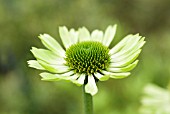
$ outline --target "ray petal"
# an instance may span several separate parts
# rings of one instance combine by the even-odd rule
[[[94,74],[96,78],[97,77],[100,81],[105,81],[109,79],[109,76],[107,75],[103,75],[99,73],[96,73]]]
[[[109,67],[107,70],[111,72],[125,72],[130,71],[135,68],[138,63],[139,60],[136,60],[136,61],[131,64],[130,64],[127,66],[118,68],[114,67]]]
[[[58,56],[51,51],[49,50],[44,49],[40,49],[33,47],[32,47],[31,51],[36,58],[45,62],[49,64],[65,64],[66,61],[65,61],[63,57]]]
[[[116,33],[116,29],[117,25],[113,25],[115,26],[108,26],[105,32],[102,42],[105,46],[109,46],[113,39]]]
[[[65,51],[56,40],[49,35],[47,34],[43,34],[42,36],[42,33],[39,37],[42,42],[44,45],[46,47],[52,51],[59,56],[64,57],[65,57]]]
[[[97,41],[102,43],[103,33],[103,32],[98,30],[94,30],[91,35],[91,40],[93,41]]]
[[[111,72],[107,71],[102,70],[104,71],[101,72],[105,75],[110,77],[111,78],[118,79],[125,78],[131,74],[130,72],[116,73]]]
[[[70,37],[70,33],[66,27],[64,26],[60,27],[59,28],[59,33],[64,46],[66,49],[70,46],[75,43],[73,39]],[[72,35],[75,35],[73,32],[73,29],[71,33],[73,33]],[[75,37],[75,39],[76,39],[76,38]]]
[[[78,31],[79,33],[78,40],[79,42],[86,41],[90,41],[90,34],[87,28],[83,27],[81,29],[80,27]]]
[[[91,94],[92,96],[96,94],[98,92],[98,88],[97,88],[95,80],[93,76],[91,75],[89,75],[88,78],[88,82],[85,86],[85,92]]]
[[[47,70],[53,73],[64,73],[69,71],[70,70],[68,66],[64,65],[59,65],[49,64],[41,60],[37,60],[41,66],[42,66]]]
[[[29,66],[30,67],[41,70],[46,70],[35,60],[31,60],[27,61],[27,62]]]

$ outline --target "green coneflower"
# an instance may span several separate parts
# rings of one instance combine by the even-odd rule
[[[116,79],[120,78],[124,78],[130,75],[130,71],[136,66],[138,62],[137,58],[141,51],[141,47],[145,44],[144,37],[139,36],[138,34],[134,35],[129,35],[122,39],[118,44],[111,48],[109,46],[113,39],[115,35],[116,31],[116,25],[112,26],[108,26],[104,33],[99,30],[95,30],[90,34],[88,30],[84,27],[78,29],[77,31],[73,29],[68,30],[65,26],[59,28],[59,33],[64,46],[63,48],[54,38],[47,34],[40,35],[39,37],[42,42],[47,49],[40,49],[33,47],[31,51],[37,60],[29,60],[28,63],[30,67],[35,68],[41,70],[47,71],[40,74],[43,80],[49,81],[68,80],[78,85],[85,85],[85,92],[95,96],[98,90],[96,84],[97,81],[104,81],[110,78],[114,78]]]

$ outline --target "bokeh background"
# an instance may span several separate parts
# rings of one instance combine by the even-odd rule
[[[42,33],[47,33],[51,35],[61,42],[58,32],[58,26],[66,25],[69,28],[74,28],[78,29],[79,27],[86,26],[91,31],[97,28],[103,30],[105,30],[108,25],[118,24],[117,33],[113,42],[112,41],[112,46],[115,44],[128,34],[140,33],[140,35],[145,36],[147,42],[139,58],[140,61],[137,67],[132,71],[132,75],[127,78],[119,80],[111,79],[105,82],[98,82],[99,93],[94,98],[94,108],[95,114],[139,114],[139,109],[141,105],[140,101],[143,89],[147,83],[153,83],[163,88],[166,88],[170,80],[170,26],[170,0],[26,0],[0,0],[0,114],[82,114],[83,103],[82,98],[82,88],[68,82],[63,81],[57,82],[48,82],[40,81],[39,71],[28,67],[26,61],[34,58],[33,57],[29,49],[33,46],[44,48],[37,36]]]

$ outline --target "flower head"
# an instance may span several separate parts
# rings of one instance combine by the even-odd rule
[[[162,88],[154,84],[149,84],[145,86],[143,91],[143,95],[141,99],[141,106],[139,112],[140,110],[140,114],[170,114],[170,91],[168,89]]]
[[[134,35],[129,35],[122,39],[118,44],[111,48],[109,46],[113,39],[115,35],[116,31],[116,25],[112,26],[108,26],[104,33],[99,30],[95,30],[90,34],[88,30],[84,27],[78,29],[78,31],[72,29],[68,30],[65,26],[59,28],[59,32],[64,48],[53,38],[47,34],[40,35],[39,37],[42,42],[47,49],[40,49],[33,47],[31,51],[37,60],[29,60],[28,63],[30,67],[35,68],[41,70],[47,71],[40,74],[43,80],[49,81],[68,80],[78,85],[82,85],[85,84],[85,89],[86,93],[90,93],[91,95],[95,95],[98,90],[96,84],[97,80],[104,81],[110,78],[121,79],[119,78],[124,78],[130,75],[130,71],[136,66],[138,62],[137,58],[141,51],[141,47],[145,44],[144,37],[139,36],[138,34]]]

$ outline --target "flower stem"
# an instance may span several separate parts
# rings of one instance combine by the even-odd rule
[[[83,85],[83,92],[84,96],[83,94],[84,100],[84,114],[93,114],[93,99],[91,95],[91,94],[85,92],[85,85]]]

